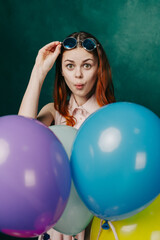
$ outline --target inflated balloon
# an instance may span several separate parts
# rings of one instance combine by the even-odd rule
[[[70,159],[72,146],[73,146],[73,143],[75,139],[77,133],[77,129],[76,129],[73,127],[72,127],[65,125],[53,125],[49,127],[52,132],[56,135],[61,142],[67,154],[69,159]]]
[[[160,149],[160,121],[158,117],[148,109],[137,104],[121,102],[117,103],[113,103],[101,108],[89,117],[82,125],[79,130],[74,143],[71,158],[71,166],[72,176],[77,190],[80,196],[90,211],[96,216],[102,219],[109,220],[120,220],[136,214],[144,208],[157,196],[160,191]]]
[[[139,213],[127,219],[119,221],[112,222],[113,225],[118,236],[118,240],[129,240],[127,239],[134,240],[143,240],[141,239],[150,240],[156,240],[160,239],[160,194],[148,207]],[[99,233],[99,240],[105,240],[109,239],[111,240],[115,240],[115,238],[111,229],[107,230],[103,230],[100,226],[101,225],[101,221],[98,217],[94,217],[91,228],[90,239],[91,240],[97,240],[97,239]]]
[[[75,235],[84,230],[94,216],[91,213],[86,207],[79,197],[76,190],[75,189],[73,182],[72,182],[70,195],[69,198],[67,205],[61,217],[54,227],[54,229],[64,234],[69,235]],[[67,153],[69,158],[70,158],[72,146],[76,135],[78,131],[74,128],[68,126],[62,125],[54,125],[56,126],[51,126],[50,128],[59,139],[62,143]]]
[[[19,116],[5,116],[0,118],[0,232],[17,237],[23,237],[25,238],[38,236],[49,229],[58,221],[64,210],[70,193],[71,181],[70,169],[68,157],[62,144],[49,128],[35,120]]]

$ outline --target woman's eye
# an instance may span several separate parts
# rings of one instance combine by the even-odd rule
[[[91,68],[91,64],[86,64],[88,63],[84,64],[84,68],[86,69],[90,69]]]
[[[74,68],[74,65],[73,64],[69,64],[65,66],[70,70]]]

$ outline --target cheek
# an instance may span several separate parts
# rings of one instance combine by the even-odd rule
[[[63,74],[64,79],[67,83],[68,81],[68,79],[69,81],[71,77],[72,76],[64,71]]]
[[[68,73],[64,73],[63,76],[65,81],[68,86],[70,86],[74,83],[73,80],[72,73],[70,72]]]
[[[96,81],[97,79],[97,72],[93,72],[93,73],[88,74],[88,82],[93,83],[93,85]]]
[[[66,79],[70,79],[73,74],[72,71],[68,71],[68,70],[62,68],[62,73],[64,78]]]

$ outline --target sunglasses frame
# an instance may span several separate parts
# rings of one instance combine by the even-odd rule
[[[82,41],[82,40],[77,41],[77,39],[73,37],[69,37],[65,39],[64,40],[62,43],[62,44],[64,48],[65,49],[70,50],[75,48],[79,42],[83,43],[81,44],[84,49],[90,52],[91,51],[92,51],[100,45],[98,44],[97,44],[95,40],[92,38],[87,38]],[[75,41],[75,45],[72,47],[66,47],[64,44],[65,40],[67,40],[68,39],[74,39]],[[94,45],[93,49],[88,49],[84,46],[84,42],[87,40],[89,40],[94,43]]]

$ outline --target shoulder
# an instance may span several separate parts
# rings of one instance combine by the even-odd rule
[[[54,115],[55,111],[54,102],[52,102],[47,104],[41,109],[44,111],[48,111]]]
[[[44,106],[40,111],[37,117],[37,119],[43,123],[48,126],[50,126],[50,124],[54,121],[55,117],[55,112],[54,103],[52,102],[53,103],[49,103]]]

